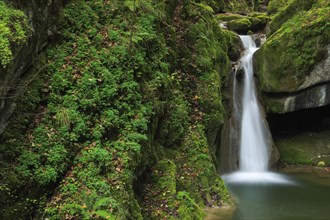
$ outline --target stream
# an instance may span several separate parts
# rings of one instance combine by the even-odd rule
[[[321,177],[314,174],[276,174],[289,181],[286,183],[267,183],[257,182],[253,183],[233,182],[228,182],[227,186],[233,197],[237,206],[234,212],[229,212],[220,208],[207,211],[208,217],[207,215],[206,220],[326,220],[330,219],[330,177]]]
[[[267,141],[266,128],[263,124],[256,95],[253,68],[253,55],[258,49],[255,42],[251,36],[240,36],[245,49],[239,62],[240,67],[244,72],[243,96],[241,101],[242,105],[242,111],[239,158],[239,170],[222,176],[237,206],[236,210],[214,209],[207,210],[208,215],[205,219],[234,220],[330,220],[330,181],[329,177],[320,177],[316,175],[308,174],[286,174],[276,173],[268,171],[269,165],[270,146]]]

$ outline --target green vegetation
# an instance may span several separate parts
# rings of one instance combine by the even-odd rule
[[[224,11],[233,12],[231,13],[241,14],[245,15],[251,12],[256,11],[260,8],[258,7],[264,3],[264,1],[262,0],[224,0],[225,4],[224,7]]]
[[[307,11],[309,10],[316,1],[317,0],[303,0],[305,1],[297,0],[291,0],[286,3],[282,3],[281,1],[278,1],[277,6],[275,2],[274,8],[280,7],[276,14],[273,15],[269,26],[270,28],[268,35],[270,35],[280,28],[281,28],[284,23],[293,17],[300,12]],[[269,10],[272,10],[272,6],[271,9]]]
[[[214,174],[216,171],[211,158],[208,145],[205,136],[203,135],[203,126],[199,125],[198,127],[190,127],[189,132],[185,138],[183,144],[177,149],[163,149],[163,157],[171,156],[172,160],[168,159],[160,160],[151,170],[152,174],[144,188],[143,209],[147,216],[152,219],[161,219],[171,217],[175,217],[179,219],[200,219],[205,215],[200,208],[206,205],[211,206],[221,206],[223,203],[230,204],[230,199],[223,182],[220,177]],[[220,202],[219,197],[222,198]]]
[[[228,194],[214,166],[214,152],[209,150],[225,116],[221,88],[231,65],[227,56],[230,37],[221,30],[209,6],[200,2],[191,2],[166,4],[162,1],[91,1],[75,0],[67,5],[60,20],[61,28],[57,43],[47,50],[45,60],[40,58],[35,72],[39,74],[22,99],[18,111],[12,120],[10,126],[1,137],[1,172],[6,177],[0,181],[1,209],[1,218],[14,218],[82,219],[140,219],[144,217],[169,216],[175,219],[203,218],[202,207],[228,202]],[[144,194],[134,187],[144,174],[152,181],[152,188],[162,186],[153,191],[152,197],[158,201],[166,191],[171,191],[168,205],[173,212],[164,209],[159,215],[157,207],[153,207],[138,198],[150,195],[147,187],[143,186]],[[155,171],[149,175],[149,168]],[[157,170],[167,174],[162,175]]]
[[[285,139],[276,141],[276,145],[277,145],[281,155],[280,163],[285,163],[291,165],[299,164],[300,165],[311,165],[316,166],[322,164],[326,166],[330,165],[329,147],[330,137],[330,131],[322,131],[324,132],[312,133],[306,133],[298,135],[289,139]]]
[[[257,65],[257,70],[263,91],[295,91],[302,83],[317,62],[321,61],[326,57],[325,48],[330,42],[330,19],[328,15],[330,8],[329,2],[325,1],[319,1],[312,6],[310,10],[295,11],[295,14],[290,14],[292,18],[288,20],[274,33],[269,37],[261,49],[256,53]],[[294,7],[291,4],[298,4],[294,1],[286,8]],[[283,13],[281,10],[279,14]]]
[[[22,11],[16,10],[8,6],[1,0],[0,3],[0,67],[5,68],[10,62],[13,58],[14,54],[14,48],[16,49],[20,46],[26,43],[27,37],[26,33],[28,28],[27,19],[25,15]]]
[[[267,15],[265,13],[253,12],[246,16],[235,14],[228,13],[222,14],[218,14],[217,17],[220,22],[227,22],[228,29],[229,29],[236,32],[241,34],[245,34],[252,30],[259,30],[264,27],[265,27],[269,19]]]
[[[251,28],[252,24],[250,20],[246,18],[242,18],[242,19],[233,20],[229,22],[228,23],[228,28],[231,30],[238,32],[246,32]]]
[[[284,8],[290,1],[284,0],[270,0],[268,4],[267,10],[268,14],[272,15],[277,13],[280,9]]]

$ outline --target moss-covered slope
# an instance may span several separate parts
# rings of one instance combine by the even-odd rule
[[[192,218],[200,219],[204,216],[201,210],[204,206],[219,205],[228,200],[228,194],[214,166],[214,145],[225,114],[223,106],[221,87],[230,67],[227,55],[230,37],[221,30],[209,6],[199,2],[131,1],[91,1],[75,0],[67,5],[60,20],[61,28],[56,44],[48,50],[45,59],[40,58],[35,70],[37,81],[31,85],[9,127],[1,138],[1,173],[5,174],[0,183],[2,218],[26,218],[30,217],[54,219],[138,219],[170,216],[175,219]],[[150,205],[145,198],[153,199],[162,198],[165,192],[165,202],[172,208],[164,209]]]
[[[304,83],[310,86],[306,82],[314,67],[328,57],[327,47],[330,43],[330,21],[329,14],[330,6],[328,1],[319,0],[314,2],[306,8],[297,1],[292,1],[285,7],[277,13],[270,24],[271,31],[266,43],[262,47],[256,54],[257,65],[256,69],[259,77],[262,90],[269,92],[290,92],[299,90],[306,87]],[[325,71],[323,75],[329,75],[329,72]],[[285,14],[285,18],[281,17]]]

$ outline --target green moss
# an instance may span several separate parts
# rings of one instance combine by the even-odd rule
[[[273,15],[271,14],[275,14],[280,10],[286,6],[287,6],[288,3],[290,3],[290,1],[284,0],[270,0],[268,4],[267,10],[268,14]]]
[[[257,2],[258,1],[253,1],[237,0],[228,0],[224,1],[226,2],[224,9],[227,13],[228,12],[239,14],[247,14],[250,12],[254,10],[253,4]]]
[[[180,203],[178,210],[177,209],[178,215],[178,219],[182,220],[197,219],[202,219],[206,216],[205,215],[203,211],[195,202],[189,195],[187,192],[183,191],[179,191],[177,194],[177,198]]]
[[[329,152],[330,131],[326,131],[322,132],[317,133],[313,132],[301,134],[291,138],[283,139],[276,141],[275,144],[277,145],[280,152],[280,163],[286,163],[291,165],[296,164],[307,165],[311,165],[316,166],[320,161],[324,162],[326,166],[330,166],[330,158],[328,154]]]
[[[206,138],[203,134],[203,127],[199,125],[195,128],[191,129],[185,138],[184,142],[177,155],[175,162],[178,168],[177,189],[187,191],[199,206],[204,207],[205,204],[209,206],[220,206],[224,203],[229,203],[229,196],[224,183],[216,173],[215,165],[212,163],[212,159]]]
[[[217,15],[217,19],[220,21],[228,21],[240,19],[245,17],[243,15],[228,13],[224,13],[226,14],[219,14]]]
[[[285,111],[285,103],[286,99],[273,99],[269,97],[265,97],[264,100],[264,104],[266,107],[267,108],[266,111],[270,113],[284,113]]]
[[[8,178],[1,185],[10,186],[10,192],[23,199],[31,193],[35,202],[29,206],[30,213],[10,213],[16,218],[27,218],[34,216],[52,219],[81,219],[96,218],[141,219],[146,216],[167,216],[182,219],[192,217],[200,219],[204,215],[200,208],[210,204],[220,205],[227,197],[227,192],[215,169],[205,135],[209,128],[213,129],[223,120],[225,113],[221,103],[223,95],[221,88],[230,66],[227,55],[228,47],[228,39],[219,26],[209,7],[188,2],[175,4],[169,6],[157,1],[140,1],[134,6],[131,1],[90,1],[76,0],[69,3],[64,10],[58,44],[47,50],[47,58],[41,72],[45,78],[41,83],[45,92],[40,111],[29,119],[29,129],[22,129],[19,140],[12,135],[4,139],[0,146],[5,148],[7,160],[1,164]],[[190,153],[195,159],[188,164],[195,173],[207,168],[201,179],[191,179],[190,185],[199,183],[197,188],[187,189],[180,180],[181,189],[177,189],[178,179],[186,173],[185,161],[179,158]],[[142,174],[151,177],[151,190],[142,195],[135,187]],[[154,206],[152,202],[146,207],[139,198],[144,196],[157,199],[159,206]],[[6,209],[16,208],[15,199],[5,198]],[[11,145],[18,146],[17,151],[10,149]],[[164,9],[168,7],[172,8],[167,15]],[[199,155],[201,163],[194,164]],[[151,176],[147,175],[149,169],[153,169]],[[158,210],[160,206],[164,210],[159,215]],[[188,150],[187,139],[193,139],[189,144]],[[191,132],[197,125],[198,131]],[[196,151],[194,142],[199,143]],[[149,212],[142,212],[141,207]],[[182,157],[188,161],[189,157]],[[20,183],[17,187],[13,183]],[[4,195],[8,194],[4,188]],[[36,111],[29,108],[30,112]]]
[[[197,205],[187,192],[181,191],[177,191],[176,184],[176,177],[177,173],[176,166],[171,160],[164,159],[159,161],[152,169],[152,171],[150,179],[144,190],[145,190],[144,194],[145,196],[143,201],[144,207],[144,214],[147,218],[154,219],[162,219],[166,218],[175,219],[202,219],[204,216],[202,209]]]
[[[217,15],[217,19],[221,22],[228,22],[227,24],[229,29],[235,31],[239,33],[245,33],[249,31],[250,30],[258,30],[265,26],[269,20],[268,16],[264,13],[253,12],[247,16],[242,16],[242,15],[226,13],[227,14],[219,14]]]
[[[329,5],[321,5],[317,4],[308,11],[301,11],[285,23],[280,29],[270,36],[260,50],[256,52],[257,66],[257,72],[259,76],[263,90],[268,91],[295,91],[301,84],[317,62],[321,61],[325,58],[322,56],[324,47],[330,43],[328,36],[330,33],[330,20],[328,15]]]
[[[266,34],[270,35],[276,31],[287,21],[298,13],[302,11],[306,11],[309,10],[316,1],[317,0],[303,0],[305,1],[297,0],[292,0],[285,4],[282,4],[280,10],[273,16],[269,25],[270,31]]]
[[[179,144],[183,137],[185,133],[188,126],[189,120],[189,112],[188,103],[185,99],[184,96],[180,90],[174,90],[169,93],[169,97],[173,97],[166,106],[163,118],[159,127],[159,135],[161,140],[163,140],[162,145],[169,147],[174,147]],[[172,74],[173,81],[178,74]]]
[[[231,61],[237,61],[240,57],[241,53],[242,43],[239,37],[235,32],[228,30],[224,30],[224,34],[225,34],[228,40],[228,56]]]
[[[16,10],[8,6],[3,2],[1,0],[0,5],[0,65],[4,68],[10,63],[13,58],[14,54],[14,48],[21,46],[26,42],[27,38],[27,34],[26,34],[28,27],[27,23],[27,19],[25,15],[22,11]]]
[[[170,218],[171,219],[202,219],[205,215],[202,209],[206,206],[220,206],[224,203],[230,203],[228,192],[223,182],[218,175],[210,155],[210,151],[204,135],[202,126],[198,126],[196,129],[191,129],[185,138],[183,145],[176,149],[164,149],[164,157],[170,156],[174,160],[162,159],[151,169],[151,175],[144,188],[142,205],[144,214],[147,218],[156,219]]]
[[[252,27],[252,23],[249,19],[245,18],[243,18],[241,19],[233,20],[229,22],[228,23],[228,27],[229,29],[240,33],[245,32],[246,32]]]
[[[265,13],[261,13],[255,12],[250,14],[249,13],[249,18],[252,23],[252,28],[259,28],[265,26],[269,20],[269,16]]]
[[[223,11],[223,9],[224,5],[223,0],[206,0],[208,1],[202,0],[198,0],[195,2],[200,2],[204,4],[205,5],[210,5],[208,6],[212,7],[213,11],[216,13],[221,12],[219,11]]]

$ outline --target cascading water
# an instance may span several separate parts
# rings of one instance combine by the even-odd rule
[[[240,60],[240,66],[244,71],[244,79],[242,107],[241,137],[240,152],[240,162],[239,166],[241,171],[259,172],[266,171],[268,167],[268,147],[266,143],[263,127],[255,91],[255,88],[253,74],[253,56],[254,52],[258,49],[254,41],[251,36],[240,36],[245,50],[243,55]]]
[[[279,174],[268,172],[269,154],[270,147],[266,138],[266,133],[261,116],[255,89],[253,66],[253,55],[258,49],[252,37],[250,36],[240,36],[242,42],[245,49],[242,56],[239,61],[239,68],[237,69],[243,70],[244,75],[243,86],[243,94],[241,102],[242,105],[240,137],[239,168],[240,171],[225,175],[223,177],[227,183],[266,182],[292,184],[292,182],[285,177]],[[236,84],[234,80],[234,87]]]
[[[238,158],[239,170],[222,176],[229,190],[232,194],[237,206],[233,215],[228,217],[224,211],[220,209],[218,219],[241,220],[268,220],[279,219],[277,220],[292,219],[296,220],[305,219],[324,220],[329,219],[329,200],[328,195],[329,189],[324,186],[305,182],[296,177],[268,171],[268,167],[272,160],[268,158],[272,152],[272,139],[265,120],[260,112],[254,80],[253,71],[253,64],[252,60],[254,52],[258,50],[251,36],[240,36],[245,49],[239,62],[239,66],[235,72],[231,72],[232,91],[231,116],[228,124],[234,128],[236,132],[228,133],[230,138],[234,139],[234,144],[228,143],[230,153],[237,150],[237,139],[240,138],[240,146],[239,157],[228,155],[229,160],[233,160],[236,166]],[[312,177],[313,181],[318,178]]]

